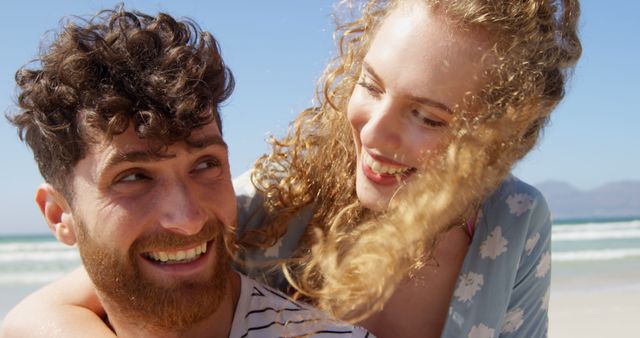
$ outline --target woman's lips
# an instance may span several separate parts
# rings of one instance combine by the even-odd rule
[[[405,179],[415,171],[415,168],[403,165],[380,156],[370,154],[366,151],[363,151],[361,157],[361,165],[364,175],[371,181],[376,184],[385,186],[397,184],[399,180]]]

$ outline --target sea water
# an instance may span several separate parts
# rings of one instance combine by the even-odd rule
[[[80,259],[76,248],[59,243],[52,235],[39,235],[35,236],[0,236],[0,322],[8,311],[12,307],[23,298],[43,285],[62,276],[67,272],[80,265]]]
[[[596,292],[614,289],[640,291],[640,219],[625,219],[623,220],[587,220],[558,222],[554,223],[552,233],[552,287],[558,292],[585,291],[585,289]]]

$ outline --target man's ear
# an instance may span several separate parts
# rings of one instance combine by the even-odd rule
[[[75,226],[72,212],[69,204],[60,192],[58,192],[51,184],[45,183],[38,187],[35,198],[35,200],[41,211],[50,229],[59,241],[68,245],[74,245],[76,241]]]

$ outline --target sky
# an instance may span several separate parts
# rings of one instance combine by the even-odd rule
[[[236,84],[234,94],[222,107],[224,137],[229,145],[232,174],[236,176],[249,169],[256,158],[270,150],[265,141],[269,135],[282,135],[297,113],[311,104],[317,80],[326,64],[335,54],[335,45],[332,38],[334,24],[331,16],[336,0],[145,1],[125,1],[126,9],[135,9],[152,14],[162,11],[177,17],[191,17],[205,30],[210,31],[218,41],[226,63],[234,73]],[[640,83],[640,39],[640,26],[636,25],[640,2],[621,0],[604,1],[583,0],[580,26],[580,35],[584,51],[567,90],[566,98],[554,112],[551,121],[538,145],[513,171],[517,176],[533,185],[550,180],[562,181],[584,190],[592,189],[608,182],[640,179]],[[7,114],[15,111],[15,71],[36,56],[43,36],[51,37],[51,30],[58,29],[61,18],[71,15],[88,16],[104,8],[113,8],[119,1],[86,1],[74,0],[46,1],[22,0],[4,3],[0,12],[0,40],[2,47],[0,74],[0,110]],[[0,152],[4,158],[0,163],[0,234],[41,233],[48,230],[33,200],[35,190],[42,181],[29,149],[19,141],[14,127],[3,119],[0,123]]]

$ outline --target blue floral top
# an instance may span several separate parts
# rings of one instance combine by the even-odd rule
[[[509,177],[481,206],[476,223],[472,241],[462,266],[450,305],[448,317],[441,337],[487,338],[492,337],[547,337],[551,258],[550,253],[551,225],[548,206],[539,191],[514,177]],[[266,271],[260,268],[273,259],[289,257],[295,249],[311,216],[311,208],[307,207],[290,221],[287,233],[270,249],[249,251],[244,257],[247,261],[247,274],[275,286],[287,285],[279,271]],[[248,172],[234,180],[238,202],[238,233],[261,226],[266,216],[262,208],[263,197],[256,194],[250,182]]]

